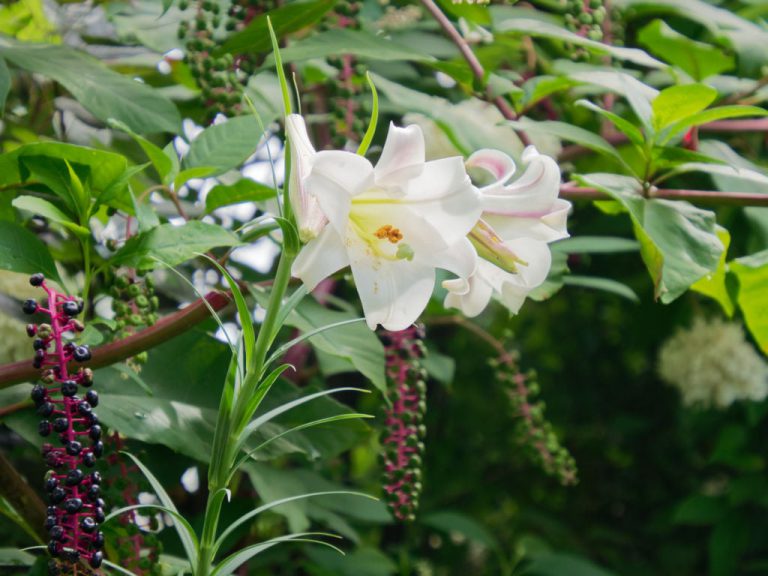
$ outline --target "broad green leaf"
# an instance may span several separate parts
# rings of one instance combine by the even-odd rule
[[[65,160],[55,158],[34,156],[22,156],[20,160],[20,173],[25,180],[41,183],[61,199],[72,216],[83,221],[87,219],[90,204],[89,199],[80,193],[73,184],[70,174],[71,165]],[[84,173],[88,170],[86,166]]]
[[[472,518],[463,513],[454,511],[440,511],[427,514],[421,519],[421,523],[441,531],[449,535],[453,533],[458,533],[463,535],[468,539],[493,550],[500,550],[501,548],[497,539],[487,528]]]
[[[349,360],[354,367],[384,393],[387,386],[384,373],[384,349],[377,336],[362,323],[354,323],[317,334],[309,339],[313,346],[329,354]],[[307,298],[302,301],[287,318],[286,323],[306,332],[328,325],[356,318],[353,314],[330,310],[322,306],[312,299]]]
[[[81,226],[72,220],[72,218],[59,209],[56,205],[44,199],[37,197],[24,195],[17,197],[12,201],[12,205],[17,209],[24,210],[45,218],[49,220],[60,224],[70,231],[83,238],[88,238],[90,235],[90,230]]]
[[[0,221],[0,269],[10,270],[15,272],[31,274],[41,272],[47,277],[55,280],[61,283],[55,264],[45,244],[35,235],[16,223],[5,221]]]
[[[732,179],[738,179],[746,182],[759,184],[764,186],[768,184],[768,175],[751,169],[716,163],[686,162],[673,169],[667,176],[683,174],[690,172],[702,172],[716,177],[723,176]]]
[[[0,548],[0,566],[30,566],[34,563],[35,559],[33,555],[15,548]]]
[[[518,97],[520,109],[529,108],[545,98],[557,92],[568,89],[580,83],[566,76],[557,76],[541,75],[528,79],[522,86],[523,94]]]
[[[563,122],[555,121],[534,121],[524,117],[516,121],[511,121],[507,123],[515,128],[532,133],[544,133],[552,135],[564,140],[574,142],[593,150],[611,157],[617,161],[622,165],[626,166],[624,160],[610,143],[599,135],[586,129]]]
[[[756,116],[761,117],[768,116],[768,110],[753,106],[728,105],[730,106],[721,106],[702,111],[684,118],[680,120],[668,128],[668,131],[662,139],[662,143],[666,142],[676,135],[694,126],[698,126],[719,120],[742,117],[751,117]]]
[[[208,176],[216,175],[238,167],[255,151],[261,138],[261,132],[256,119],[251,116],[241,116],[229,119],[225,122],[208,127],[191,142],[190,149],[183,162],[183,168],[210,167],[211,171]]]
[[[590,40],[556,25],[530,18],[513,18],[498,22],[495,27],[495,32],[546,38],[563,41],[571,44],[583,47],[593,54],[602,55],[609,55],[617,59],[651,68],[666,68],[665,64],[653,58],[643,51],[639,49],[619,47]]]
[[[206,213],[209,213],[221,207],[244,202],[261,202],[276,197],[275,189],[245,177],[232,184],[228,185],[219,184],[213,187],[206,196]]]
[[[662,91],[652,102],[652,108],[653,114],[652,119],[653,127],[659,131],[673,124],[690,117],[702,111],[714,101],[717,96],[717,91],[703,84],[688,84],[669,87]]]
[[[0,58],[0,117],[4,116],[5,103],[12,84],[12,78],[7,65],[4,59]]]
[[[238,245],[239,241],[233,233],[218,226],[197,221],[191,221],[181,226],[174,226],[170,224],[163,224],[131,238],[110,260],[111,264],[134,267],[141,269],[150,269],[158,266],[158,260],[170,266],[174,266],[193,258],[199,253],[217,247]]]
[[[149,482],[152,488],[162,504],[166,508],[173,514],[174,520],[173,524],[179,536],[190,564],[194,567],[197,561],[198,549],[198,541],[194,530],[178,511],[173,501],[165,490],[162,484],[154,475],[137,457],[124,451],[124,455],[128,456],[140,470]]]
[[[100,194],[96,197],[95,202],[91,210],[95,212],[98,207],[102,204],[122,210],[130,214],[135,209],[130,188],[130,180],[149,166],[149,162],[141,165],[132,166],[128,168]]]
[[[276,34],[280,37],[308,26],[321,19],[335,4],[335,0],[316,0],[307,2],[294,2],[258,15],[243,30],[231,35],[221,47],[221,51],[232,53],[267,53],[271,47],[267,22],[269,16]]]
[[[719,260],[717,269],[713,272],[694,283],[691,287],[692,290],[710,297],[717,301],[721,306],[724,312],[729,318],[733,316],[735,309],[734,302],[727,288],[726,283],[727,268],[726,259],[731,237],[727,229],[718,226],[717,234],[723,244],[724,248]]]
[[[612,253],[631,252],[639,250],[640,246],[636,240],[618,237],[600,236],[574,236],[558,242],[552,245],[553,251],[564,252],[568,254],[594,253]]]
[[[327,492],[347,492],[349,488],[341,484],[329,480],[320,475],[317,471],[305,469],[278,469],[270,463],[249,462],[244,469],[262,499],[271,502],[292,498],[292,500],[275,509],[277,513],[285,517],[292,532],[306,530],[313,519],[325,522],[336,529],[334,520],[345,518],[376,524],[386,524],[392,521],[384,503],[373,498],[353,498],[346,494],[328,495],[320,499],[294,498],[308,493]],[[354,538],[355,534],[344,534]]]
[[[531,560],[519,574],[523,576],[618,576],[614,573],[600,567],[585,558],[570,554],[549,552],[544,552],[532,555]]]
[[[110,126],[125,132],[135,140],[143,150],[155,169],[163,184],[168,185],[172,182],[175,177],[178,170],[178,165],[174,171],[174,163],[164,150],[132,130],[122,122],[112,119],[109,123]]]
[[[587,108],[599,114],[610,121],[620,131],[634,144],[639,147],[642,147],[645,140],[641,130],[628,121],[614,113],[604,109],[586,100],[578,100],[576,104]]]
[[[178,190],[188,182],[189,180],[199,178],[206,178],[217,173],[217,168],[210,166],[201,166],[182,170],[175,176],[173,185],[174,190]]]
[[[724,516],[728,509],[728,504],[726,498],[693,494],[681,502],[675,509],[671,520],[676,524],[699,526],[710,526],[716,523]]]
[[[733,56],[724,52],[722,48],[696,41],[674,30],[662,20],[657,19],[641,29],[637,36],[638,42],[646,48],[653,54],[682,69],[695,80],[700,81],[706,78],[733,69],[735,62]]]
[[[219,535],[214,545],[214,550],[218,550],[228,536],[238,529],[241,526],[249,522],[264,511],[270,510],[290,502],[322,496],[357,496],[377,500],[373,497],[362,493],[343,490],[330,491],[307,493],[283,498],[271,501],[241,516],[236,520],[228,525],[226,529]]]
[[[584,185],[594,187],[605,192],[620,203],[628,212],[633,223],[635,233],[641,245],[641,255],[654,283],[656,298],[660,298],[663,303],[669,303],[681,295],[695,282],[716,270],[724,247],[717,235],[715,213],[692,206],[686,202],[643,198],[636,179],[612,174],[588,174],[575,177]]]
[[[344,556],[327,549],[316,547],[307,547],[304,552],[314,565],[325,570],[324,574],[331,574],[335,576],[394,576],[400,572],[396,563],[388,556],[377,548],[363,545],[354,549]],[[477,5],[455,4],[448,4],[454,6],[463,6],[473,8],[481,8]]]
[[[146,85],[114,72],[92,56],[63,45],[27,44],[3,37],[0,41],[0,56],[16,66],[53,79],[63,86],[87,109],[95,116],[103,121],[113,118],[123,122],[139,134],[162,132],[178,133],[180,129],[180,116],[174,104],[159,92]]]
[[[563,278],[564,285],[569,286],[573,286],[598,290],[614,294],[636,303],[640,301],[636,293],[629,287],[625,284],[609,278],[605,278],[573,275],[568,275]]]
[[[737,259],[729,263],[729,272],[735,276],[738,282],[737,303],[744,317],[747,327],[764,353],[768,355],[768,299],[766,299],[766,288],[768,284],[768,249],[753,255]]]
[[[350,54],[360,58],[374,60],[397,61],[433,61],[433,57],[420,51],[413,50],[385,37],[362,30],[335,28],[291,43],[287,48],[281,49],[281,55],[283,62],[288,63],[339,55]]]
[[[515,157],[519,157],[523,147],[516,133],[510,126],[505,124],[505,119],[493,105],[476,98],[467,99],[457,104],[436,96],[431,96],[396,83],[380,75],[372,74],[373,79],[379,91],[384,95],[391,106],[403,113],[418,113],[432,120],[446,135],[454,147],[467,156],[476,150],[483,148],[495,148]]]

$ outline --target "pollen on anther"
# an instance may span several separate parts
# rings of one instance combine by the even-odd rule
[[[374,232],[374,236],[375,236],[379,239],[386,239],[393,244],[397,244],[404,237],[401,231],[391,225],[387,224],[387,225],[382,226]]]

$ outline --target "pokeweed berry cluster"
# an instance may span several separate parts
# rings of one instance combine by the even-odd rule
[[[562,485],[575,485],[578,481],[578,474],[576,462],[566,447],[562,445],[550,422],[546,419],[544,402],[538,398],[540,390],[535,371],[521,372],[519,365],[519,355],[514,352],[507,352],[489,362],[496,372],[497,381],[504,386],[514,414],[517,418],[514,432],[516,440],[524,449],[529,459],[539,466],[546,474],[557,478]]]
[[[154,282],[151,275],[137,276],[131,271],[116,274],[109,293],[113,296],[112,305],[116,327],[115,338],[120,339],[128,337],[144,327],[154,325],[158,318],[159,300],[154,291]],[[148,355],[145,350],[127,360],[128,365],[136,371],[140,371],[140,365],[146,362]]]
[[[83,310],[83,301],[64,295],[47,284],[41,273],[30,276],[31,285],[44,289],[47,297],[47,308],[33,299],[25,301],[22,308],[26,314],[46,314],[50,322],[27,325],[27,334],[33,338],[34,367],[40,369],[42,383],[33,387],[31,397],[42,419],[38,431],[42,437],[58,436],[59,445],[44,443],[42,451],[49,469],[45,485],[49,499],[45,525],[50,536],[48,551],[53,558],[49,564],[49,572],[53,575],[72,572],[74,567],[83,563],[95,569],[102,565],[104,537],[98,526],[104,519],[104,502],[101,497],[101,474],[92,469],[104,450],[101,427],[93,408],[98,405],[98,393],[91,389],[94,375],[90,369],[82,366],[72,369],[70,364],[87,362],[92,356],[88,346],[73,344],[71,337],[85,328],[76,318]]]
[[[382,443],[382,463],[384,470],[384,498],[393,515],[399,520],[414,520],[422,487],[422,459],[426,429],[423,422],[426,409],[426,372],[421,363],[426,351],[423,342],[424,335],[422,328],[413,327],[397,332],[386,332],[383,336],[386,352],[386,375],[392,404],[386,413],[386,430]]]

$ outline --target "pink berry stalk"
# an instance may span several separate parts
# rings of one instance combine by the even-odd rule
[[[385,501],[395,517],[401,521],[414,519],[421,488],[423,441],[426,431],[423,421],[426,405],[426,372],[421,365],[420,359],[424,356],[425,349],[422,341],[423,335],[420,329],[412,327],[398,332],[386,332],[383,336],[386,349],[386,373],[392,404],[386,413],[386,430],[383,440],[384,491]]]
[[[24,302],[23,309],[26,314],[46,314],[50,322],[27,325],[27,334],[33,338],[34,358],[33,365],[41,371],[41,383],[34,386],[31,396],[42,419],[39,426],[40,436],[48,437],[55,433],[60,445],[44,443],[42,451],[49,469],[46,478],[46,487],[49,497],[46,524],[50,537],[48,551],[53,558],[49,564],[50,574],[78,572],[76,565],[97,569],[103,562],[104,535],[97,529],[104,518],[104,502],[101,497],[101,475],[92,469],[103,452],[102,431],[93,409],[98,403],[98,394],[92,389],[93,375],[91,369],[71,365],[88,361],[91,356],[88,346],[76,345],[70,341],[74,334],[83,330],[83,324],[74,318],[84,309],[82,301],[62,294],[46,283],[42,273],[30,277],[31,284],[44,290],[47,297],[47,308],[30,299]],[[91,572],[86,568],[79,573]]]

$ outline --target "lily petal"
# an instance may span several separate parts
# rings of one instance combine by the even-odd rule
[[[349,258],[343,242],[340,237],[332,227],[325,227],[317,238],[310,241],[302,248],[292,266],[292,275],[302,280],[308,290],[314,289],[321,281],[349,264]]]
[[[301,242],[307,242],[318,235],[328,221],[321,209],[315,196],[305,187],[305,181],[311,171],[313,162],[316,152],[310,141],[303,116],[292,114],[287,116],[285,121],[292,162],[289,178],[289,193],[291,205],[297,220]]]
[[[506,183],[512,176],[516,169],[515,161],[508,155],[501,151],[493,149],[482,149],[473,153],[466,162],[466,168],[480,168],[491,174],[495,179],[494,183],[481,189],[481,191],[499,184]]]
[[[381,155],[376,165],[375,172],[376,183],[383,186],[396,185],[405,180],[418,174],[423,167],[425,160],[425,144],[423,134],[420,127],[414,124],[403,128],[396,127],[393,123],[390,123],[389,130]]]
[[[506,241],[522,237],[527,237],[547,242],[551,242],[569,237],[567,230],[567,217],[571,207],[571,202],[558,198],[547,212],[539,213],[535,216],[523,215],[518,216],[514,215],[505,216],[497,214],[489,213],[483,215],[484,220],[491,226],[499,237]]]
[[[483,193],[483,211],[492,213],[510,216],[517,215],[535,217],[549,208],[558,196],[560,187],[560,171],[556,162],[550,157],[538,154],[536,150],[529,147],[524,155],[528,162],[526,170],[520,178],[511,184],[503,187],[494,187],[492,193]]]
[[[445,308],[456,308],[462,311],[462,313],[468,317],[474,317],[478,315],[486,308],[490,301],[493,293],[493,288],[482,276],[475,274],[468,280],[468,290],[461,292],[455,288],[464,288],[460,284],[456,284],[454,280],[443,281],[443,287],[449,290],[444,301]]]
[[[369,256],[357,247],[350,249],[351,267],[368,326],[373,330],[379,324],[388,330],[397,331],[405,329],[416,321],[430,299],[435,284],[435,272],[433,267],[423,266],[404,260],[379,260],[376,267],[372,267]]]

